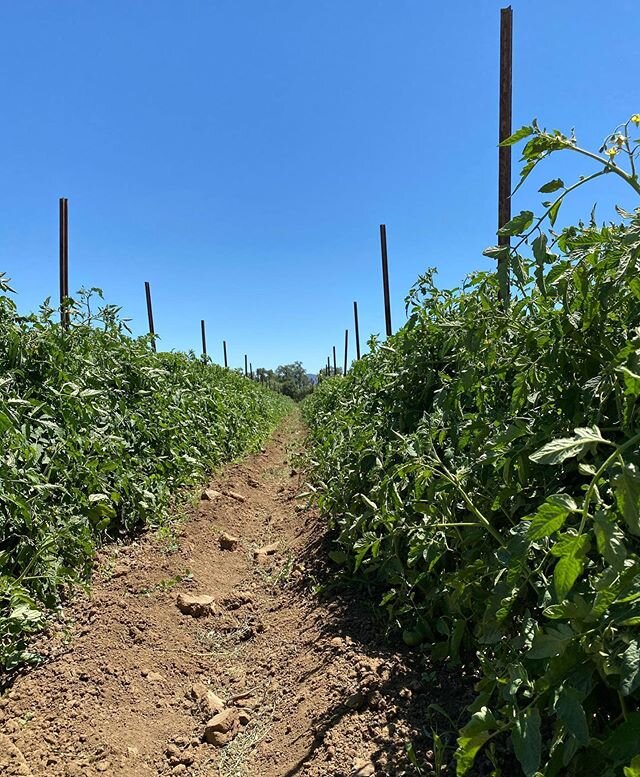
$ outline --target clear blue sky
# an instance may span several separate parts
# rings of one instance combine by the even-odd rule
[[[210,353],[221,359],[221,339],[228,339],[231,363],[239,366],[246,351],[255,366],[302,360],[311,372],[319,369],[334,342],[341,351],[345,327],[352,325],[352,300],[359,300],[362,335],[383,331],[378,225],[385,221],[388,230],[394,326],[402,324],[404,295],[422,270],[435,265],[442,285],[456,285],[468,272],[490,266],[481,251],[494,241],[496,212],[499,1],[463,0],[453,3],[422,0],[55,0],[0,3],[0,156],[0,268],[12,277],[21,311],[34,310],[46,296],[57,297],[57,208],[60,195],[70,198],[70,287],[101,286],[108,301],[121,305],[137,334],[146,331],[143,282],[151,281],[157,329],[164,349],[199,349],[199,320],[207,320]],[[576,129],[583,142],[597,145],[610,128],[640,109],[637,81],[640,8],[635,0],[606,5],[594,0],[514,1],[514,127],[536,116],[547,126]],[[628,207],[637,204],[609,178],[568,207],[565,216],[587,215],[597,199],[604,219],[615,200]],[[518,195],[513,208],[536,207],[540,198],[533,184]]]

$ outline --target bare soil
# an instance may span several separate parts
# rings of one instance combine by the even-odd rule
[[[45,663],[17,677],[0,702],[0,774],[25,777],[95,777],[99,775],[143,776],[176,774],[233,777],[351,776],[454,773],[452,766],[440,768],[431,735],[435,729],[451,746],[455,720],[448,720],[442,708],[461,710],[469,698],[471,678],[462,678],[460,669],[435,674],[418,654],[390,644],[367,598],[331,590],[324,567],[326,531],[322,520],[297,497],[304,486],[290,459],[303,443],[303,431],[296,413],[287,418],[263,452],[224,468],[209,485],[209,499],[200,500],[173,534],[151,533],[126,546],[110,546],[99,560],[89,596],[76,597],[62,621],[41,642]],[[217,703],[224,707],[228,730],[211,733]],[[198,617],[184,612],[189,596],[211,596],[197,605]],[[413,743],[422,771],[412,768],[406,747]]]

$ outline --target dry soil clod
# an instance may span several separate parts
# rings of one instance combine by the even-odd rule
[[[204,617],[213,613],[214,597],[207,595],[194,595],[179,593],[176,600],[176,605],[181,612],[192,617]]]
[[[239,538],[232,535],[226,532],[224,532],[220,535],[219,540],[220,546],[222,550],[233,551],[237,550],[239,543]]]

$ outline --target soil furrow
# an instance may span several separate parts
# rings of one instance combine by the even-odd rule
[[[288,777],[294,775],[361,775],[406,773],[405,742],[424,746],[428,704],[447,692],[445,683],[433,681],[428,699],[422,690],[422,669],[413,666],[410,657],[387,648],[364,605],[351,597],[324,602],[314,593],[324,532],[317,515],[296,499],[302,484],[291,464],[291,454],[302,444],[303,434],[297,414],[287,418],[264,451],[227,467],[211,483],[207,494],[182,524],[175,539],[150,534],[131,545],[110,548],[97,567],[90,595],[76,600],[66,613],[66,622],[46,638],[48,661],[18,678],[0,703],[0,721],[7,741],[0,739],[0,773],[38,777],[94,777],[98,775],[222,775],[226,777]],[[188,597],[212,597],[193,603]],[[200,616],[187,614],[199,606]]]

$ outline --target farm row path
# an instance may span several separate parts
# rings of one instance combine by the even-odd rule
[[[108,547],[96,567],[91,593],[67,608],[66,620],[43,641],[47,662],[17,678],[0,704],[0,774],[24,777],[70,777],[178,775],[237,777],[342,777],[405,774],[405,744],[424,723],[427,698],[421,695],[418,669],[404,656],[386,648],[371,617],[356,598],[319,597],[313,590],[323,575],[324,529],[317,515],[297,498],[304,485],[290,458],[303,444],[304,432],[296,412],[285,420],[262,452],[226,467],[210,483],[210,497],[191,509],[172,535],[148,534],[130,545]],[[197,618],[178,607],[179,594],[184,609],[190,606],[186,596],[211,596],[215,602]],[[239,539],[236,549],[222,549],[220,537],[225,532]],[[206,726],[220,706],[224,708],[220,725]]]

